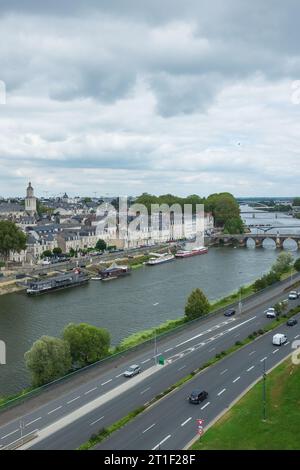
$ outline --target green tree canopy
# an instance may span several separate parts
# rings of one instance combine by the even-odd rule
[[[295,197],[297,198],[294,198],[293,202],[293,206],[300,206],[300,197]]]
[[[295,270],[296,268],[296,271],[300,272],[300,258],[299,258],[295,261],[294,266]]]
[[[202,316],[209,313],[210,307],[209,301],[201,289],[197,288],[198,289],[193,290],[188,299],[185,308],[185,314],[188,320],[192,320]]]
[[[69,344],[64,340],[47,336],[43,336],[35,342],[30,350],[24,356],[26,365],[31,374],[32,380],[32,385],[35,387],[48,383],[65,375],[71,368],[72,363]]]
[[[0,254],[5,258],[3,259],[8,259],[10,252],[14,251],[19,252],[26,249],[26,245],[27,237],[13,222],[4,220],[6,221],[0,221]]]
[[[104,251],[107,247],[107,245],[105,241],[101,239],[99,239],[96,244],[95,247],[96,249],[100,251]]]
[[[53,254],[56,255],[62,254],[62,249],[60,247],[56,247],[54,248],[53,249]]]
[[[74,364],[82,366],[93,363],[107,355],[110,347],[110,336],[107,330],[90,325],[85,323],[77,324],[70,323],[70,324],[66,326],[63,332],[63,339],[69,343],[72,359]]]
[[[272,265],[271,271],[281,275],[282,274],[289,271],[291,269],[293,262],[293,256],[288,252],[282,251],[277,258],[276,262]]]
[[[52,256],[52,251],[48,249],[48,250],[43,251],[42,256],[42,258],[48,258]]]

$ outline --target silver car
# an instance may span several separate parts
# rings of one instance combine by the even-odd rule
[[[124,377],[132,377],[140,373],[141,371],[141,367],[139,365],[133,364],[135,365],[131,365],[124,373]]]

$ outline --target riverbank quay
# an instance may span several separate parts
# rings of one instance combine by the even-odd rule
[[[73,390],[81,385],[84,385],[91,380],[99,378],[99,374],[105,374],[105,372],[113,373],[114,368],[122,367],[129,362],[136,363],[136,357],[143,355],[152,355],[155,347],[153,340],[149,340],[129,350],[121,352],[72,374],[69,375],[53,383],[43,387],[19,398],[11,401],[4,406],[0,415],[0,424],[4,424],[41,406]],[[194,335],[197,328],[201,330],[214,319],[218,321],[218,314],[223,321],[223,310],[219,310],[207,316],[188,323],[163,335],[158,335],[156,339],[156,346],[158,351],[164,351],[168,346],[166,345],[172,341],[178,342],[181,337],[186,337],[190,335]],[[266,302],[271,302],[276,296],[284,294],[292,287],[289,279],[256,294],[245,301],[240,319],[252,309],[257,309]],[[300,274],[293,279],[293,283],[299,282]]]

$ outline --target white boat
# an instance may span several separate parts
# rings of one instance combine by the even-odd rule
[[[156,253],[153,253],[152,256],[146,264],[150,266],[158,265],[161,264],[175,260],[175,256],[173,254],[169,253],[160,254]]]

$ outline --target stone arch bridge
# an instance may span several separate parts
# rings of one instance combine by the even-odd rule
[[[273,240],[275,243],[277,248],[283,248],[284,243],[286,240],[290,240],[295,241],[300,250],[300,234],[271,234],[267,233],[257,234],[249,233],[245,234],[229,235],[230,234],[222,235],[213,235],[208,238],[207,243],[209,246],[220,245],[232,245],[244,247],[247,246],[248,240],[253,240],[256,247],[262,247],[265,240]]]

